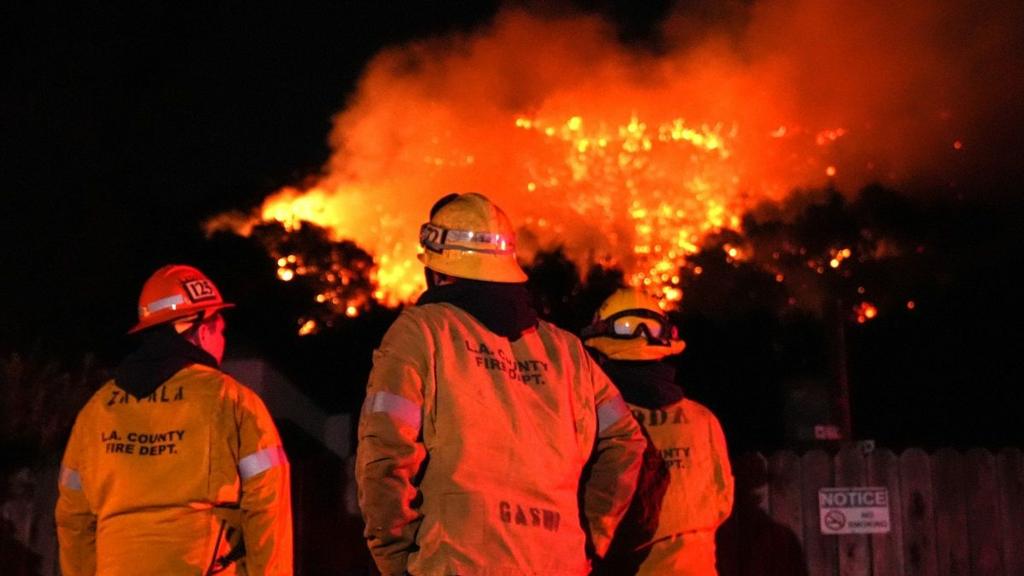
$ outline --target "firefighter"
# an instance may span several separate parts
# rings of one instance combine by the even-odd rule
[[[156,271],[144,285],[139,300],[139,321],[129,332],[138,334],[142,342],[79,412],[63,458],[56,514],[61,566],[65,576],[101,574],[105,576],[211,574],[285,575],[292,573],[292,540],[289,467],[277,430],[265,406],[255,393],[218,369],[225,347],[223,310],[234,305],[224,302],[216,286],[199,270],[186,265],[168,265]]]
[[[675,380],[675,367],[663,359],[682,352],[685,345],[655,299],[637,289],[619,289],[605,300],[595,315],[593,322],[581,334],[587,347],[595,353],[605,371],[621,391],[635,418],[643,428],[648,444],[635,497],[606,558],[595,573],[620,576],[629,574],[713,576],[717,574],[715,564],[715,531],[732,511],[734,484],[723,431],[714,414],[704,406],[685,397]]]
[[[577,337],[537,318],[524,284],[526,277],[516,260],[514,230],[505,213],[482,194],[451,194],[436,202],[419,234],[428,287],[415,306],[404,310],[387,332],[376,352],[358,428],[357,479],[368,547],[383,575],[495,574],[510,575],[583,575],[589,571],[588,550],[599,557],[606,550],[614,529],[630,501],[638,473],[644,441],[620,394],[588,355]],[[589,459],[589,481],[580,480]]]

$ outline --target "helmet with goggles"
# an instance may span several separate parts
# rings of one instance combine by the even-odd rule
[[[581,337],[586,345],[595,349],[611,359],[622,360],[658,360],[667,356],[682,353],[686,343],[678,338],[678,331],[661,309],[656,299],[637,289],[623,288],[610,295],[599,308],[591,324],[582,330]]]
[[[427,268],[453,277],[504,283],[518,283],[526,281],[527,277],[519,265],[515,254],[515,233],[510,221],[504,212],[484,195],[476,193],[466,193],[447,197],[437,204],[429,221],[420,227],[420,244],[424,250],[418,257]]]

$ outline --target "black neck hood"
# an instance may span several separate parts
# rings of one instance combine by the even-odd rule
[[[523,332],[537,325],[537,315],[530,302],[530,297],[524,283],[497,283],[463,279],[459,279],[454,283],[431,287],[417,300],[417,305],[433,303],[449,303],[467,312],[493,332],[510,340],[517,340]]]
[[[141,333],[141,346],[126,357],[116,369],[114,378],[117,385],[133,396],[140,398],[148,396],[177,372],[191,364],[199,364],[216,368],[218,364],[213,356],[183,338],[168,326],[159,326]]]
[[[663,361],[626,361],[605,359],[601,367],[620,391],[623,397],[628,403],[650,409],[661,408],[681,401],[684,396],[682,388],[675,382],[676,370],[674,366]]]

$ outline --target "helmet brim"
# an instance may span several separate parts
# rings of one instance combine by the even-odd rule
[[[185,307],[174,310],[165,310],[152,314],[141,320],[126,333],[129,334],[135,334],[152,327],[173,322],[201,312],[207,314],[211,314],[218,311],[235,307],[233,303],[222,302],[214,305]]]
[[[584,344],[588,347],[595,349],[612,360],[631,360],[635,361],[654,360],[660,360],[664,358],[682,353],[686,346],[685,340],[670,340],[668,345],[650,345],[644,337],[628,339],[614,338],[603,336],[598,336],[585,339]]]
[[[451,250],[446,250],[441,253],[429,251],[419,254],[418,258],[423,265],[434,271],[454,277],[475,280],[503,283],[522,283],[527,281],[528,277],[519,265],[514,255],[507,257],[481,257],[470,252]]]

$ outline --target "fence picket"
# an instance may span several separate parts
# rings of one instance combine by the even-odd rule
[[[731,515],[716,533],[716,559],[718,571],[721,576],[743,576],[762,573],[764,565],[770,562],[771,549],[767,540],[764,519],[768,517],[767,507],[766,464],[763,456],[758,453],[746,453],[732,460],[732,468],[735,478],[735,501]]]
[[[769,517],[768,476],[766,459],[759,453],[745,455],[733,469],[737,474],[737,491],[743,500],[738,507],[739,517],[739,550],[740,554],[739,573],[744,576],[760,576],[764,574],[766,566],[772,566],[772,547],[770,532],[765,529]]]
[[[772,543],[773,565],[769,573],[788,576],[807,575],[807,569],[803,551],[803,518],[800,486],[801,472],[800,458],[790,451],[780,451],[769,457],[769,487],[772,528]]]
[[[837,536],[839,568],[839,576],[870,576],[870,550],[868,536],[861,534],[852,534]],[[835,485],[846,487],[862,487],[866,485],[866,467],[862,451],[855,445],[847,445],[835,456]]]
[[[835,538],[822,535],[820,528],[818,493],[820,488],[833,486],[832,461],[826,453],[820,450],[813,450],[803,455],[801,462],[801,475],[802,509],[804,525],[804,547],[809,573],[818,576],[829,576],[837,573],[837,550]]]
[[[1005,449],[997,455],[997,466],[1000,495],[1000,511],[1001,531],[1005,538],[1003,549],[1005,572],[1009,575],[1024,574],[1024,454],[1018,449]]]
[[[929,454],[919,449],[908,449],[900,456],[901,474],[900,478],[902,511],[904,522],[904,573],[908,576],[938,576],[935,548],[934,514]]]
[[[874,534],[870,536],[872,555],[872,576],[902,576],[904,564],[903,555],[903,539],[902,504],[899,477],[899,460],[891,450],[874,450],[867,458],[868,474],[868,482],[873,486],[883,486],[888,488],[890,513],[890,533]]]
[[[932,455],[933,488],[935,509],[936,551],[939,576],[969,576],[970,570],[967,529],[967,516],[963,462],[963,457],[959,452],[947,448],[938,451]]]
[[[1003,544],[999,524],[998,488],[996,482],[995,458],[988,450],[972,449],[966,455],[968,473],[965,478],[968,511],[967,524],[969,534],[970,564],[972,576],[994,576],[1003,574],[1002,557]]]

